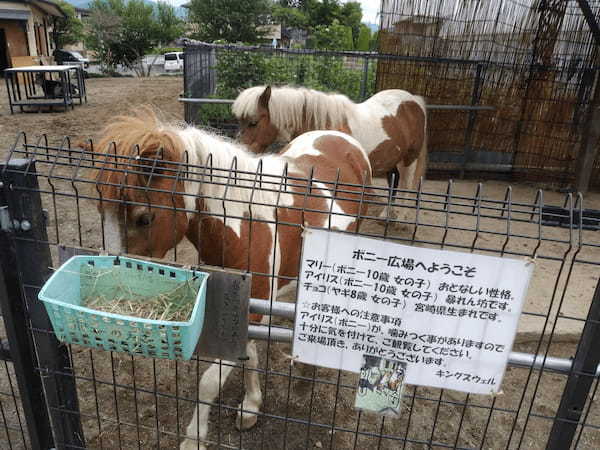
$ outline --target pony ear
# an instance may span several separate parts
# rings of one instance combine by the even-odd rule
[[[260,96],[258,100],[258,106],[267,110],[268,110],[269,101],[271,96],[271,86],[267,86],[263,92]]]

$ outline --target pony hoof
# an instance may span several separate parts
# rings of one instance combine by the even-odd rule
[[[181,443],[180,448],[180,450],[206,450],[206,446],[203,444],[191,439],[186,439]]]
[[[255,414],[247,412],[242,413],[238,411],[236,419],[236,427],[239,431],[243,431],[248,430],[255,426],[257,422],[258,416]]]

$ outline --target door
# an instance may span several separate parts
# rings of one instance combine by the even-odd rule
[[[6,37],[5,31],[4,29],[0,29],[0,73],[6,68],[8,67],[8,53]]]

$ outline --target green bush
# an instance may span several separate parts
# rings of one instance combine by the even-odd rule
[[[235,98],[240,91],[246,88],[263,83],[266,78],[268,68],[266,58],[261,53],[245,52],[224,52],[219,54],[216,67],[217,75],[217,97],[222,98]]]
[[[198,107],[195,123],[208,124],[216,128],[221,128],[222,124],[234,122],[235,120],[232,114],[230,105],[226,104],[203,104]],[[211,98],[219,98],[216,96],[211,96]]]
[[[335,92],[343,94],[355,101],[361,101],[361,82],[363,75],[362,64],[353,64],[339,56],[298,55],[284,56],[253,52],[223,52],[218,54],[218,61],[215,67],[217,83],[215,98],[235,99],[241,90],[258,85],[284,85],[301,86],[327,92]],[[197,117],[200,123],[209,123],[229,121],[233,120],[229,105],[210,105],[201,106]],[[366,87],[366,99],[374,93],[375,85],[376,61],[370,61]]]

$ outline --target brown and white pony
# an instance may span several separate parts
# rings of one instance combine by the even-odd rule
[[[161,258],[185,236],[191,241],[205,264],[233,268],[253,273],[251,292],[253,298],[270,299],[294,277],[298,275],[303,225],[353,231],[363,211],[360,186],[371,183],[371,168],[365,151],[353,137],[337,131],[313,131],[294,139],[280,155],[267,155],[261,159],[241,146],[216,135],[191,127],[180,127],[162,123],[151,113],[130,117],[120,117],[105,129],[104,136],[96,148],[115,152],[117,166],[124,170],[115,170],[113,157],[108,157],[97,175],[97,187],[100,194],[99,209],[103,222],[107,250],[113,253],[125,252]],[[232,369],[230,364],[213,364],[203,375],[199,383],[200,402],[187,429],[187,437],[181,445],[182,449],[196,449],[207,436],[209,404],[214,401]],[[262,399],[257,371],[258,357],[255,343],[251,340],[247,349],[249,370],[245,371],[246,392],[236,423],[239,429],[248,429],[256,423]],[[287,171],[289,184],[275,183],[270,175],[280,176]],[[355,186],[343,186],[343,194],[336,190],[344,182]],[[211,173],[203,168],[210,159]],[[251,320],[260,321],[262,316],[251,316]],[[237,168],[237,176],[229,170],[232,166]],[[275,274],[275,279],[262,275],[271,273]],[[183,166],[187,176],[180,175]]]
[[[416,189],[421,178],[425,176],[427,161],[427,117],[424,99],[402,90],[384,90],[374,95],[364,102],[357,104],[344,95],[326,93],[305,88],[258,86],[242,91],[233,104],[232,111],[240,123],[240,140],[257,153],[263,153],[274,142],[288,142],[306,131],[318,129],[340,130],[350,134],[357,139],[368,153],[374,176],[387,176],[391,188]],[[394,177],[393,187],[391,181],[393,173]]]

